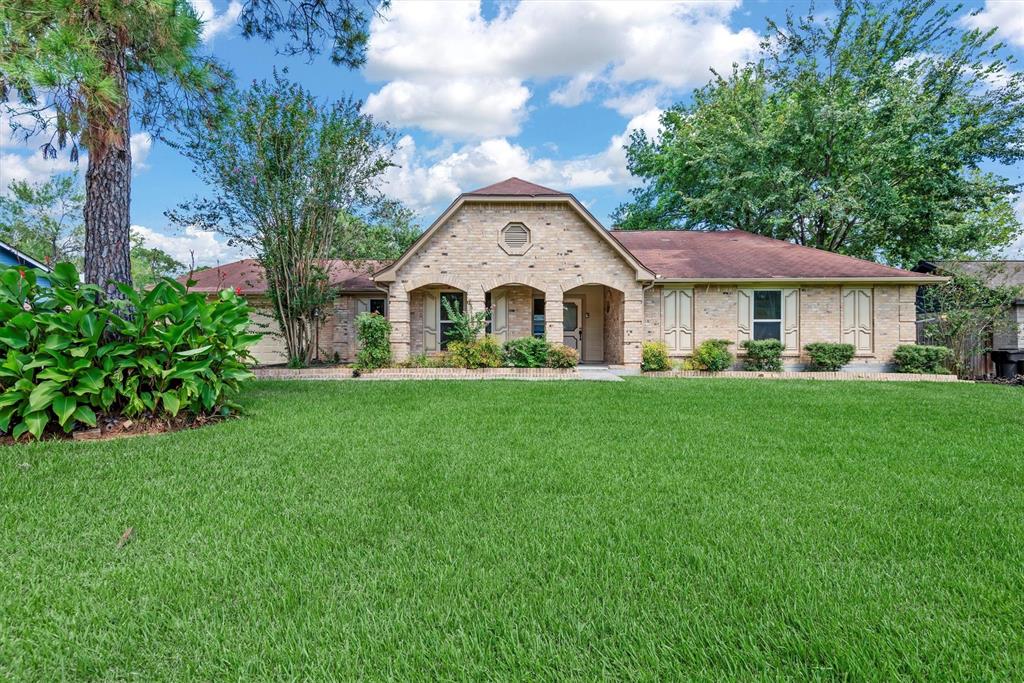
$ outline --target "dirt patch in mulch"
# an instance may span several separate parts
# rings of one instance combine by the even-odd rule
[[[128,438],[190,430],[225,421],[237,416],[233,415],[225,416],[215,415],[213,416],[193,416],[168,419],[145,416],[130,418],[115,416],[103,416],[98,419],[96,428],[75,430],[69,434],[61,431],[46,431],[40,440],[63,441],[97,441]],[[8,435],[0,436],[0,445],[28,444],[35,441],[25,434],[17,441]]]

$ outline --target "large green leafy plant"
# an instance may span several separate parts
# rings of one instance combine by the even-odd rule
[[[241,382],[253,376],[246,365],[251,359],[246,349],[260,337],[247,333],[250,307],[232,291],[222,291],[214,300],[166,278],[144,294],[122,284],[123,302],[102,297],[99,286],[81,283],[75,266],[61,262],[47,275],[52,287],[39,287],[36,271],[13,267],[0,271],[0,377],[0,432],[19,438],[27,432],[38,439],[48,427],[57,426],[67,432],[81,425],[96,426],[98,414],[165,417],[226,414],[236,407],[230,400]]]

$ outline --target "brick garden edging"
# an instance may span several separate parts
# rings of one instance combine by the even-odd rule
[[[943,382],[955,382],[959,381],[956,375],[948,374],[923,374],[880,372],[860,372],[854,371],[844,372],[794,371],[773,372],[755,371],[728,371],[716,372],[675,370],[677,371],[643,372],[644,377],[685,378],[724,378],[801,380],[824,380],[829,381],[842,380]]]
[[[331,367],[294,369],[278,367],[255,367],[253,371],[257,379],[296,379],[329,380],[352,379],[352,369],[345,367]]]
[[[568,380],[581,379],[580,373],[575,369],[525,368],[497,368],[475,369],[447,368],[384,368],[362,373],[359,378],[354,378],[351,369],[342,367],[293,369],[283,368],[258,368],[253,369],[258,379],[299,379],[322,380],[354,379],[365,380],[428,380],[432,379],[459,380],[512,379],[537,380]]]
[[[501,379],[538,380],[575,380],[584,379],[577,369],[523,368],[498,368],[476,369],[446,368],[385,368],[363,373],[359,378],[354,378],[350,367],[333,367],[293,369],[276,367],[258,367],[253,370],[258,379],[282,379],[331,380],[353,379],[366,380],[478,380]],[[848,380],[875,381],[892,381],[955,382],[960,380],[954,375],[865,372],[835,372],[789,371],[778,372],[738,371],[707,372],[702,371],[642,372],[643,377],[676,378],[722,378],[843,381]]]

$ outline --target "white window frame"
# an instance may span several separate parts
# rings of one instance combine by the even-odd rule
[[[752,290],[751,302],[750,305],[751,317],[750,340],[756,340],[755,331],[757,322],[777,322],[779,325],[779,336],[775,337],[785,346],[785,306],[784,293],[783,289],[777,288],[757,288]],[[776,292],[779,296],[779,318],[756,318],[756,292]]]

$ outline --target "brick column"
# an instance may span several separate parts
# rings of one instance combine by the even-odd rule
[[[466,293],[467,307],[467,314],[472,315],[486,310],[486,304],[485,295],[482,289],[478,287],[473,287],[470,291]]]
[[[549,291],[545,292],[545,337],[549,343],[563,343],[564,339],[563,318],[563,294],[560,288],[556,291]]]
[[[408,359],[411,353],[410,344],[410,310],[408,293],[404,291],[392,291],[389,297],[389,320],[392,326],[390,338],[392,357],[395,362],[400,362]]]
[[[642,289],[637,289],[636,291],[627,293],[623,303],[624,320],[623,325],[623,353],[622,364],[633,367],[639,367],[642,359],[643,324],[643,314],[644,306]]]

